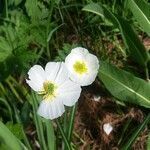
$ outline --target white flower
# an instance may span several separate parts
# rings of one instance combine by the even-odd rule
[[[66,57],[65,62],[66,65],[70,73],[69,77],[70,75],[71,80],[81,85],[82,86],[86,86],[91,84],[95,79],[97,75],[99,67],[99,62],[96,56],[92,54],[89,53],[87,49],[81,47],[77,47],[77,48],[72,49],[70,54]]]
[[[69,79],[68,72],[68,71],[64,63],[58,62],[50,62],[46,64],[45,70],[39,65],[35,65],[30,69],[28,73],[29,77],[29,80],[26,80],[30,87],[39,94],[43,96],[43,100],[41,102],[38,110],[38,114],[43,117],[47,119],[54,119],[60,116],[64,113],[65,110],[64,105],[68,106],[72,106],[75,104],[79,97],[81,92],[81,87],[77,84],[73,82]]]
[[[113,129],[112,125],[109,123],[107,123],[103,125],[103,129],[107,135],[109,135]]]

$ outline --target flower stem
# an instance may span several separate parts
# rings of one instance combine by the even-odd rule
[[[5,0],[5,18],[8,18],[8,0]]]
[[[68,150],[71,150],[72,149],[67,139],[62,127],[61,127],[60,123],[58,119],[56,119],[56,122],[61,134],[64,141]]]
[[[71,110],[70,119],[69,118],[70,123],[69,126],[68,135],[67,138],[69,142],[71,140],[73,128],[75,115],[76,109],[76,103]]]
[[[33,102],[32,107],[33,105],[33,115],[34,119],[37,132],[38,136],[41,146],[41,147],[43,150],[47,150],[47,146],[46,145],[43,131],[43,127],[41,119],[37,114],[37,108],[38,106],[37,101],[37,97],[32,91],[32,96]]]
[[[146,76],[146,80],[149,81],[149,71],[147,66],[146,65],[145,72]]]
[[[53,125],[51,120],[43,119],[46,121],[44,121],[46,126],[47,140],[48,146],[47,144],[48,150],[56,150],[56,139],[54,131]]]

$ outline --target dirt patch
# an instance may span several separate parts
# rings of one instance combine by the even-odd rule
[[[74,128],[74,142],[76,146],[77,144],[77,149],[84,150],[118,150],[124,142],[125,143],[128,139],[128,138],[132,133],[132,129],[142,122],[144,118],[144,112],[138,108],[130,106],[127,107],[119,105],[108,96],[104,95],[107,93],[104,93],[102,88],[96,83],[85,89],[83,89],[82,95],[79,101],[78,108],[76,114]],[[146,142],[148,134],[148,129],[145,129],[139,136],[135,142],[132,147],[133,150],[145,150],[146,148]],[[109,123],[113,128],[109,135],[106,134],[103,128],[104,124],[107,124],[105,123]]]

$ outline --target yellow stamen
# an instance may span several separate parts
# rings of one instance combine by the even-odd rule
[[[86,65],[85,62],[81,61],[76,61],[74,65],[73,66],[73,67],[75,71],[76,72],[81,75],[87,72],[88,70]]]
[[[56,92],[57,87],[54,83],[47,81],[43,83],[43,92],[42,90],[39,94],[43,95],[43,98],[47,100],[51,100],[54,96],[55,98]]]

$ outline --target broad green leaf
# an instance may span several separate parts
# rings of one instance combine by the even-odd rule
[[[104,11],[102,7],[96,3],[93,3],[86,5],[82,10],[91,12],[96,14],[102,17],[104,17]]]
[[[112,13],[107,9],[105,7],[98,5],[100,4],[95,3],[91,3],[91,4],[86,5],[82,10],[86,11],[91,12],[100,16],[109,20],[116,26],[118,26],[118,24],[117,20],[113,14],[114,13]]]
[[[147,3],[143,0],[127,0],[126,3],[126,7],[130,9],[130,10],[133,14],[135,18],[139,24],[148,35],[150,36],[150,4]]]
[[[144,46],[131,26],[130,26],[128,22],[122,18],[118,16],[117,17],[117,21],[118,19],[119,26],[122,36],[123,39],[127,49],[128,49],[129,55],[133,58],[135,62],[140,63],[138,64],[145,67],[150,60],[150,58],[148,52],[145,48]]]
[[[21,144],[18,139],[14,136],[10,130],[0,121],[0,135],[1,143],[7,145],[8,148],[9,146],[9,149],[14,150],[21,150],[22,148]]]
[[[33,1],[29,0],[26,0],[25,6],[26,8],[26,10],[29,16],[31,17],[32,21],[35,21],[39,19],[41,14],[41,11],[39,7],[38,6],[38,0],[31,0]]]
[[[15,6],[19,5],[22,1],[23,0],[14,0]]]
[[[96,3],[91,3],[83,8],[83,10],[97,14],[111,21],[114,25],[115,26],[120,30],[122,37],[127,49],[128,49],[129,55],[133,58],[135,62],[139,63],[140,65],[145,67],[147,64],[150,58],[149,59],[149,55],[144,46],[139,39],[137,35],[133,29],[128,22],[124,19],[114,14],[107,9],[107,8]]]
[[[29,17],[30,15],[32,23],[39,23],[39,22],[44,20],[48,21],[49,21],[48,19],[46,20],[46,19],[49,15],[50,12],[49,11],[47,8],[47,7],[44,3],[39,1],[40,0],[31,0],[33,1],[29,0],[26,0],[26,3],[25,4],[26,10],[28,14]]]
[[[6,40],[5,38],[1,37],[0,38],[0,62],[2,62],[11,54],[12,50],[9,44]]]
[[[14,3],[15,6],[19,5],[22,1],[23,0],[11,0],[9,1],[8,2],[8,6],[12,6]]]
[[[21,124],[14,124],[11,122],[7,122],[7,124],[6,125],[9,130],[20,140],[22,140],[23,139],[22,126]]]
[[[146,81],[136,77],[132,74],[128,72],[122,70],[110,64],[105,62],[101,62],[101,67],[99,73],[99,78],[101,79],[105,86],[112,95],[122,101],[126,101],[127,102],[136,104],[142,106],[150,108],[150,83]]]

